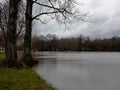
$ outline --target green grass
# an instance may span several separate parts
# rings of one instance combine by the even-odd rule
[[[25,68],[17,70],[18,69],[4,68],[0,68],[0,90],[55,90],[53,87],[44,80],[39,77],[41,76],[38,76],[36,72],[31,68],[32,69],[28,68],[30,69],[25,69]],[[4,52],[0,52],[0,64],[4,59],[5,61],[5,54]]]
[[[20,70],[5,68],[0,68],[0,90],[56,90],[44,80],[39,77],[35,72],[33,69],[20,69]]]
[[[5,53],[4,52],[0,52],[0,61],[5,59]]]
[[[4,52],[0,52],[0,59],[5,59],[5,53]]]

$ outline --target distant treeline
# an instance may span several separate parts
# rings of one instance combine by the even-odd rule
[[[120,37],[114,37],[106,39],[99,39],[101,38],[93,40],[92,40],[88,37],[83,36],[81,35],[78,37],[62,38],[59,39],[56,35],[49,34],[45,36],[34,36],[32,39],[32,48],[33,50],[46,51],[120,51]]]

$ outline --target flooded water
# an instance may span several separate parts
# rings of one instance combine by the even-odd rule
[[[45,52],[39,54],[43,56],[38,57],[40,58],[39,61],[40,61],[39,65],[34,68],[39,75],[40,75],[46,80],[59,90],[120,90],[120,53],[116,53],[114,52],[110,53],[106,52],[105,53],[101,52],[63,52]]]

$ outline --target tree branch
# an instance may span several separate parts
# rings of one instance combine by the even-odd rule
[[[50,14],[59,13],[64,12],[62,11],[54,11],[52,12],[44,12],[37,15],[32,18],[32,20],[33,20],[42,15]]]
[[[51,5],[53,8],[54,6],[51,1],[52,0],[48,0],[48,1]]]
[[[41,22],[43,24],[47,24],[45,22],[38,18],[35,18],[35,20],[37,20]]]
[[[39,3],[40,2],[34,1],[32,2],[35,3],[41,6],[42,6],[54,9],[55,10],[67,12],[67,13],[71,14],[73,14],[65,9],[67,8],[58,8],[54,7],[50,0],[48,1],[50,2],[52,6],[47,5]]]
[[[6,33],[5,32],[4,27],[1,26],[0,29],[1,27],[1,32],[3,33],[4,37],[6,37]]]
[[[50,8],[57,10],[61,10],[59,8],[55,8],[55,7],[43,4],[40,3],[36,1],[33,1],[33,3],[35,3],[41,6],[47,7]]]
[[[19,24],[19,30],[16,35],[16,39],[22,31],[24,26],[24,22],[23,22]]]

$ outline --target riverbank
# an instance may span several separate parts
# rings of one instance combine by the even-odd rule
[[[44,80],[39,77],[34,70],[30,69],[22,69],[18,70],[6,68],[0,68],[0,90],[56,90]]]
[[[26,69],[25,68],[17,70],[18,69],[6,68],[2,68],[1,66],[0,71],[0,90],[56,90],[52,87],[53,86],[49,84],[39,76],[37,74],[32,68]],[[0,53],[0,64],[1,62],[5,57],[4,53]]]

